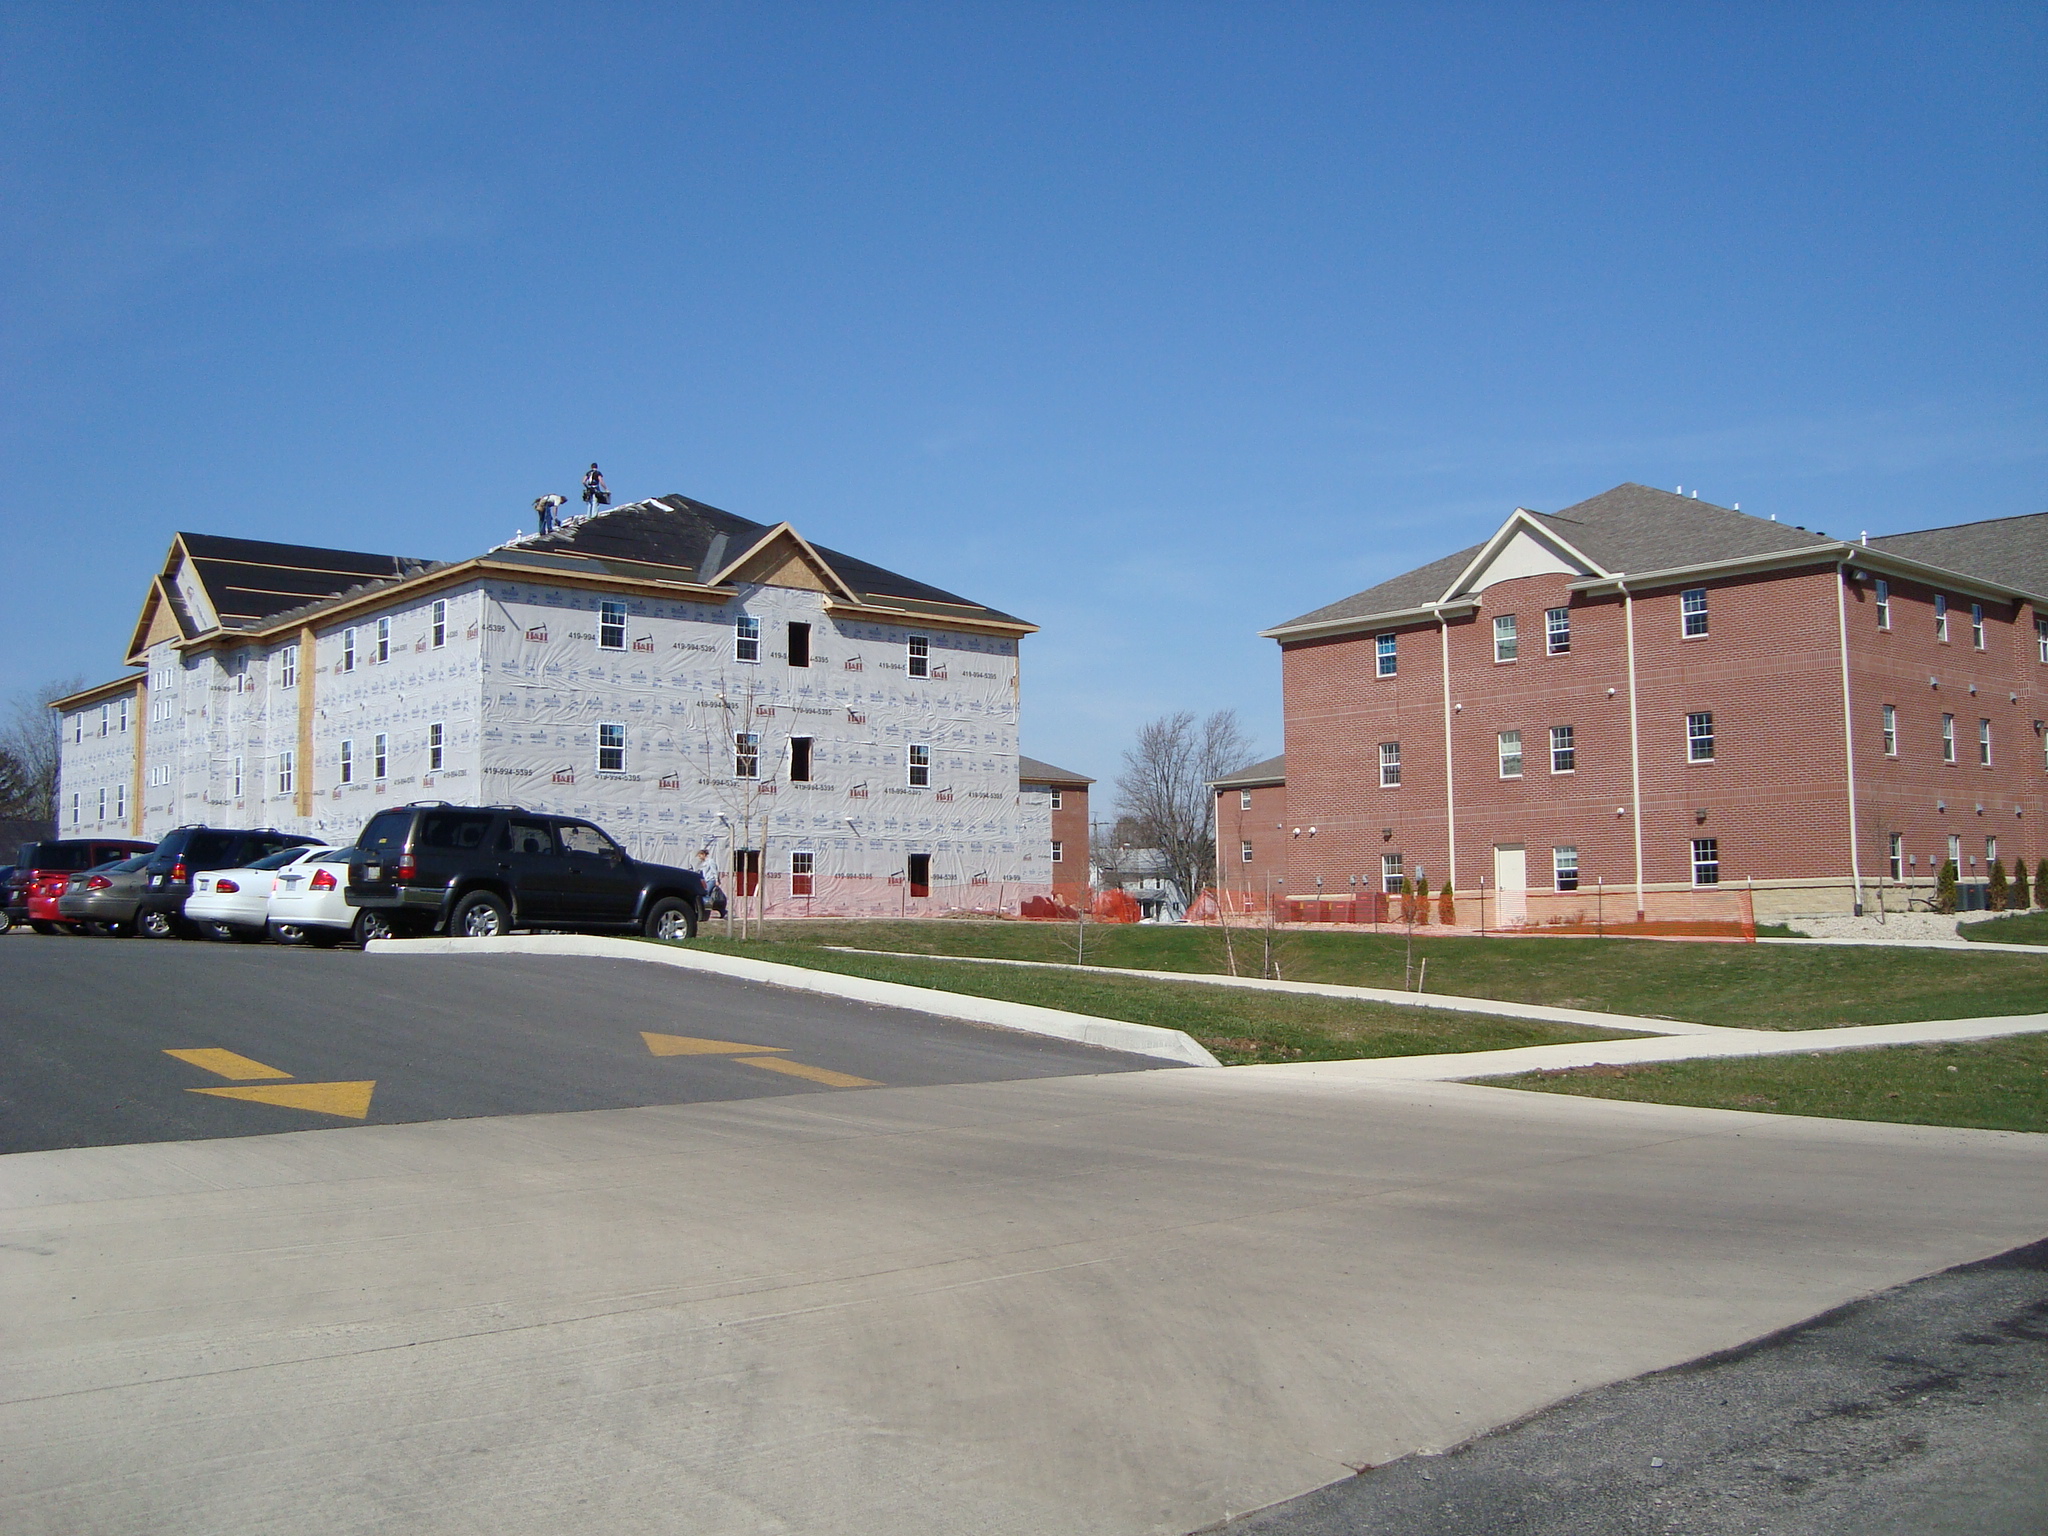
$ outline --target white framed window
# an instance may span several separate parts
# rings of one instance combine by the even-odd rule
[[[70,824],[75,828],[81,824],[81,793],[73,791],[70,798]]]
[[[1888,580],[1880,578],[1875,581],[1875,601],[1877,628],[1882,631],[1889,630],[1891,627],[1890,591]]]
[[[445,725],[441,722],[434,722],[429,724],[427,732],[427,771],[438,772],[444,767]]]
[[[342,672],[351,672],[355,669],[357,652],[357,630],[353,627],[346,627],[343,632]]]
[[[103,822],[107,819],[108,803],[108,791],[103,787],[97,791],[97,820]]]
[[[1055,864],[1063,863],[1063,840],[1053,839],[1050,844],[1050,861]]]
[[[1382,892],[1390,896],[1399,894],[1404,878],[1403,854],[1398,853],[1383,853],[1381,857],[1382,873]]]
[[[1239,809],[1248,810],[1252,808],[1253,796],[1251,789],[1240,789],[1239,794]]]
[[[388,778],[389,746],[389,733],[377,733],[373,739],[373,778],[380,781]]]
[[[1050,792],[1050,809],[1059,810],[1063,808],[1063,792],[1059,787],[1053,787]]]
[[[112,721],[112,707],[110,703],[104,703],[100,706],[97,731],[98,736],[103,738],[109,735]]]
[[[430,643],[432,648],[441,648],[445,646],[447,635],[448,604],[446,599],[437,599],[432,602],[430,610]]]
[[[789,740],[789,778],[792,783],[810,783],[813,776],[813,738],[808,736],[792,736]]]
[[[2037,643],[2037,658],[2040,663],[2048,664],[2048,616],[2037,615],[2034,621]]]
[[[929,787],[931,782],[931,751],[928,744],[912,743],[907,747],[908,785],[914,788]]]
[[[1988,719],[1980,719],[1978,729],[1978,747],[1980,766],[1992,766],[1992,722]]]
[[[1681,596],[1682,618],[1682,637],[1687,638],[1705,637],[1708,633],[1708,595],[1705,587],[1684,590]]]
[[[296,643],[284,646],[279,653],[279,685],[284,688],[295,688],[298,680],[299,646]]]
[[[751,732],[737,732],[734,736],[734,775],[735,779],[750,780],[759,778],[759,734]]]
[[[1571,725],[1550,727],[1550,750],[1551,772],[1555,774],[1575,773],[1576,764],[1575,729]]]
[[[84,735],[84,712],[80,711],[72,715],[71,719],[74,744],[82,743]]]
[[[345,739],[340,743],[339,756],[339,783],[346,784],[353,782],[354,752],[352,739]]]
[[[1717,885],[1720,881],[1720,861],[1718,855],[1718,841],[1714,838],[1691,839],[1691,855],[1692,883],[1696,886]]]
[[[1577,847],[1553,847],[1553,887],[1560,892],[1576,891],[1579,885],[1579,856]]]
[[[815,860],[813,851],[797,850],[790,853],[791,895],[807,897],[814,894]]]
[[[626,646],[627,604],[620,600],[602,600],[600,604],[598,631],[598,643],[601,649],[624,651]]]
[[[380,617],[375,623],[375,640],[374,661],[379,664],[387,663],[390,658],[390,645],[391,623],[389,617]]]
[[[1961,851],[1961,839],[1959,834],[1950,834],[1947,838],[1947,862],[1955,866],[1960,873],[1962,856]]]
[[[907,639],[906,654],[908,675],[921,678],[929,676],[929,660],[930,650],[928,636],[912,635]]]
[[[1398,637],[1392,633],[1383,633],[1375,636],[1375,658],[1376,676],[1388,677],[1397,675],[1398,661]]]
[[[1971,606],[1972,636],[1973,649],[1981,651],[1986,649],[1984,607],[1981,602],[1973,602]]]
[[[127,733],[130,727],[130,701],[126,696],[118,700],[118,728],[121,733]]]
[[[1949,638],[1948,613],[1948,600],[1944,594],[1934,594],[1934,619],[1936,639],[1941,642],[1947,642]]]
[[[1952,713],[1944,713],[1942,717],[1941,730],[1941,759],[1944,763],[1951,764],[1956,763],[1955,717]]]
[[[1898,833],[1889,834],[1888,861],[1889,875],[1894,881],[1902,879],[1904,864],[1903,835]]]
[[[758,618],[750,615],[739,615],[735,621],[735,660],[743,662],[757,663],[760,658],[760,623]]]
[[[1254,861],[1253,843],[1249,840],[1241,840],[1240,847],[1240,857],[1241,863],[1248,864]]]
[[[242,797],[244,790],[244,758],[240,755],[235,755],[232,760],[232,796],[238,799]]]
[[[1398,787],[1401,783],[1401,748],[1399,742],[1384,742],[1379,745],[1379,783],[1381,787]]]
[[[812,627],[809,622],[793,622],[787,623],[786,642],[786,660],[789,667],[808,669],[811,665],[811,649]]]
[[[598,725],[598,743],[597,768],[600,773],[624,773],[627,769],[627,728],[623,722],[603,722]]]
[[[1687,731],[1687,760],[1693,762],[1706,762],[1715,760],[1716,748],[1714,718],[1712,712],[1693,712],[1686,715]]]
[[[1884,756],[1895,758],[1898,754],[1897,717],[1896,706],[1885,704],[1882,708],[1882,723],[1881,730]]]
[[[1517,624],[1516,614],[1497,616],[1493,621],[1494,662],[1501,663],[1516,661],[1518,653]]]
[[[1568,654],[1571,649],[1571,624],[1569,607],[1558,607],[1546,610],[1546,651],[1550,656]]]
[[[1990,866],[1998,862],[1998,840],[1994,835],[1986,837],[1985,865],[1988,871]]]
[[[1497,741],[1499,776],[1503,779],[1523,777],[1522,737],[1519,730],[1498,732]]]
[[[125,820],[127,815],[127,797],[125,784],[115,786],[115,819],[120,820]]]

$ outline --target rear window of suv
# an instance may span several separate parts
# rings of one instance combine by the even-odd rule
[[[381,812],[373,817],[356,840],[356,847],[370,855],[402,851],[413,820],[412,813],[400,810]]]
[[[44,843],[25,846],[20,867],[67,872],[86,870],[94,866],[94,848],[89,844]]]
[[[492,813],[475,811],[435,811],[422,814],[416,846],[441,849],[474,850],[483,847],[486,834],[493,820]]]
[[[200,831],[192,834],[181,853],[182,860],[192,865],[201,865],[211,861],[222,861],[228,859],[236,849],[236,834],[224,832]]]

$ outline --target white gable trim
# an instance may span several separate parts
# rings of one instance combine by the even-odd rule
[[[1603,577],[1611,574],[1537,519],[1528,509],[1518,507],[1438,599],[1441,603],[1469,595],[1493,583],[1522,576],[1550,572],[1584,577]]]

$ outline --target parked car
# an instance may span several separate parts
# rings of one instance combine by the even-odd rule
[[[141,895],[150,854],[143,853],[72,876],[56,904],[60,919],[90,934],[105,936],[126,936],[133,933],[134,910]]]
[[[21,845],[7,890],[6,911],[11,923],[28,922],[40,933],[61,932],[55,915],[34,919],[29,910],[30,887],[49,876],[70,876],[116,860],[151,851],[156,845],[139,840],[96,838],[44,840]]]
[[[703,905],[704,885],[695,871],[634,860],[610,836],[589,821],[510,807],[458,807],[432,801],[377,812],[359,835],[343,896],[350,907],[385,914],[397,934],[437,931],[468,938],[504,934],[516,927],[600,931],[636,931],[667,940],[694,937]]]
[[[261,943],[268,935],[267,903],[279,873],[329,849],[300,846],[282,849],[241,867],[192,874],[192,891],[185,900],[184,920],[219,938]]]
[[[11,888],[15,865],[0,866],[0,935],[10,931],[14,924],[14,920],[6,910],[6,903],[11,897]]]
[[[378,908],[350,908],[345,898],[349,864],[358,856],[356,848],[322,849],[278,871],[268,899],[267,918],[270,935],[280,943],[326,947],[350,938],[362,943],[370,939],[394,936],[388,913]]]
[[[184,905],[192,890],[192,877],[199,872],[249,867],[259,859],[287,848],[319,846],[317,839],[286,834],[273,829],[225,829],[193,825],[173,829],[156,845],[146,870],[146,880],[135,918],[136,932],[148,938],[190,937],[198,933],[184,918]]]

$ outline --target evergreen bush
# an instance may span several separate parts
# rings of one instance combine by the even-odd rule
[[[1944,914],[1956,913],[1958,902],[1958,868],[1955,860],[1946,860],[1941,866],[1938,874],[1933,901],[1934,911]]]
[[[2027,867],[2023,859],[2016,859],[2012,884],[2008,900],[2008,910],[2025,911],[2031,907],[2033,900],[2029,885]]]
[[[1438,906],[1438,918],[1443,925],[1454,925],[1457,921],[1453,888],[1447,879],[1441,889]]]
[[[2010,884],[2001,860],[1993,859],[1991,863],[1987,896],[1987,906],[1990,911],[2006,911],[2010,892]]]

